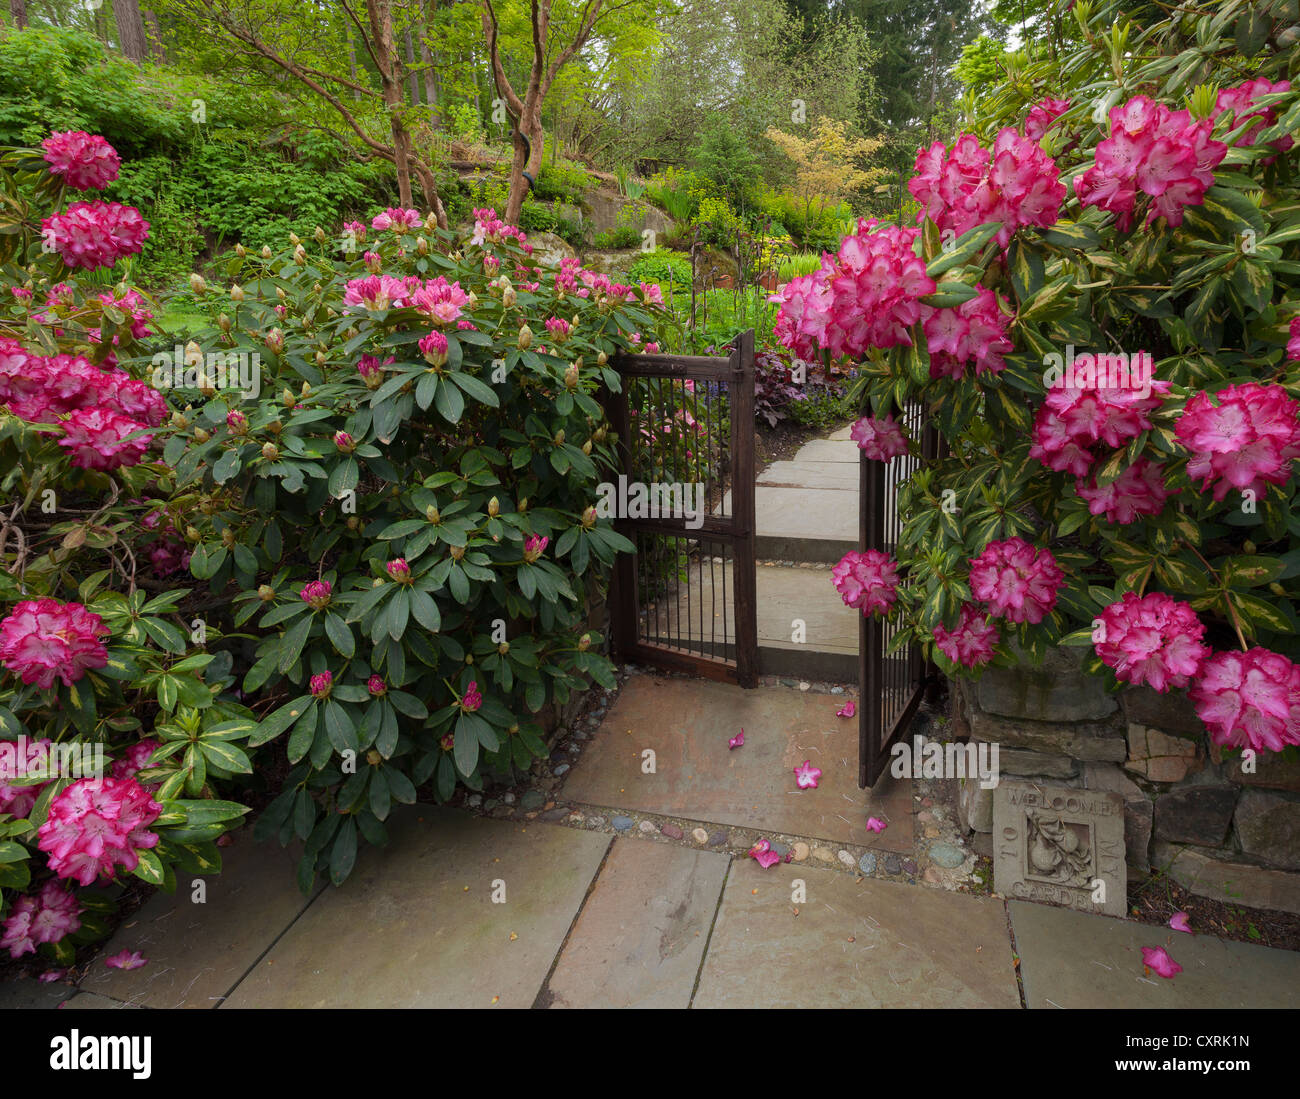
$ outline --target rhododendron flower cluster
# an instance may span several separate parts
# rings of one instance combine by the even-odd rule
[[[1166,501],[1173,493],[1165,487],[1162,466],[1148,459],[1139,458],[1106,486],[1098,486],[1095,477],[1086,483],[1082,479],[1076,483],[1077,494],[1088,503],[1090,514],[1103,515],[1108,522],[1124,525],[1130,524],[1142,516],[1158,515],[1162,510]]]
[[[549,537],[533,535],[526,540],[523,555],[526,562],[531,563],[536,562],[543,554],[549,542]]]
[[[1300,745],[1300,667],[1281,655],[1256,646],[1246,652],[1216,652],[1205,660],[1195,683],[1187,692],[1215,744],[1255,750],[1281,751],[1287,745]]]
[[[328,697],[331,691],[333,683],[332,671],[326,670],[310,677],[309,689],[312,696],[318,698]]]
[[[896,563],[884,553],[874,549],[863,552],[849,551],[832,570],[832,581],[846,606],[861,610],[864,615],[887,613],[896,601],[899,578]]]
[[[120,159],[114,149],[104,138],[81,131],[52,132],[42,143],[45,161],[50,165],[50,172],[59,177],[67,185],[77,190],[102,189],[117,178],[120,168]]]
[[[844,239],[834,260],[824,255],[822,269],[793,279],[767,300],[781,304],[775,327],[777,340],[803,358],[814,358],[819,349],[829,349],[833,357],[862,355],[867,349],[912,345],[909,330],[921,317],[920,297],[935,292],[935,283],[926,274],[926,263],[911,249],[919,230],[886,225],[878,228],[874,219],[859,219],[857,233]]]
[[[486,242],[499,243],[511,238],[516,239],[527,255],[532,253],[532,245],[528,244],[526,234],[516,227],[507,224],[498,217],[495,210],[491,208],[473,209],[476,227],[469,243],[480,246]]]
[[[570,322],[562,318],[550,317],[545,322],[545,326],[554,341],[558,344],[567,341],[570,330]]]
[[[476,681],[471,681],[460,701],[460,707],[465,712],[476,712],[481,706],[483,700]]]
[[[1024,128],[1025,138],[1034,141],[1040,141],[1054,122],[1070,108],[1072,102],[1067,99],[1044,98],[1031,109],[1026,117]]]
[[[961,609],[958,624],[950,631],[941,624],[934,627],[933,634],[937,647],[953,662],[971,668],[982,666],[993,658],[999,635],[998,627],[987,619],[987,615],[971,604],[964,604]]]
[[[64,211],[43,219],[42,228],[43,236],[54,248],[68,267],[92,270],[102,267],[111,267],[122,257],[139,254],[148,235],[149,225],[135,208],[117,203],[96,201],[73,203]]]
[[[8,750],[0,752],[0,813],[7,814],[16,819],[26,818],[47,782],[19,785],[10,780],[32,777],[47,767],[52,741],[48,738],[7,743]],[[20,746],[25,749],[20,759],[18,752]]]
[[[322,580],[307,583],[300,591],[301,598],[315,608],[319,609],[328,605],[332,597],[332,586],[330,582]]]
[[[898,456],[908,453],[908,441],[901,427],[891,414],[882,419],[875,417],[862,417],[851,426],[850,433],[852,439],[869,459],[887,462]]]
[[[1142,94],[1110,110],[1111,135],[1097,145],[1094,165],[1075,179],[1075,192],[1084,206],[1094,205],[1117,215],[1116,224],[1124,232],[1133,226],[1136,195],[1139,190],[1153,198],[1144,225],[1149,225],[1155,217],[1164,217],[1172,228],[1182,224],[1184,207],[1203,204],[1205,191],[1214,183],[1214,171],[1226,155],[1227,146],[1211,139],[1213,124],[1208,118],[1193,122],[1188,110],[1173,111]]]
[[[978,226],[998,221],[1002,224],[994,239],[1005,250],[1013,234],[1023,226],[1050,227],[1056,223],[1067,190],[1059,179],[1056,164],[1039,146],[1036,139],[1023,136],[1014,128],[1006,127],[997,134],[991,151],[980,145],[976,136],[964,133],[950,149],[938,141],[918,153],[915,163],[916,175],[908,182],[909,190],[941,233],[949,229],[958,237]]]
[[[1148,414],[1159,408],[1170,387],[1167,381],[1151,379],[1147,396],[1138,388],[1088,384],[1086,379],[1076,379],[1076,385],[1055,384],[1049,388],[1043,405],[1037,411],[1032,432],[1033,444],[1029,453],[1049,468],[1082,477],[1088,474],[1097,456],[1094,450],[1100,443],[1115,450],[1153,426]]]
[[[39,945],[58,942],[81,928],[80,913],[81,907],[74,893],[54,880],[48,880],[38,893],[20,896],[14,902],[4,922],[0,940],[0,949],[8,949],[10,958],[15,959],[29,953],[34,953]]]
[[[89,611],[81,603],[62,603],[52,598],[20,601],[0,623],[0,664],[21,677],[22,681],[46,689],[52,688],[56,676],[67,687],[81,679],[87,670],[102,668],[107,664],[107,652],[100,639],[109,634],[100,616]]]
[[[149,831],[149,826],[161,814],[162,808],[136,780],[106,777],[80,779],[51,799],[47,818],[37,831],[39,849],[47,854],[49,868],[60,877],[74,880],[86,887],[102,877],[111,877],[119,866],[127,872],[134,871],[139,861],[137,850],[155,847],[159,840],[157,834]]]
[[[135,778],[139,771],[145,767],[154,751],[161,747],[161,742],[155,739],[146,739],[128,747],[121,757],[113,762],[110,771],[110,777],[117,779]],[[144,787],[151,790],[158,784]]]
[[[77,409],[62,424],[64,433],[56,442],[71,452],[71,465],[84,469],[107,471],[123,466],[135,465],[142,460],[147,452],[151,435],[147,433],[133,438],[127,438],[144,426],[125,416],[107,409]]]
[[[414,229],[423,226],[423,220],[419,212],[413,209],[389,208],[373,218],[370,226],[377,231]]]
[[[1213,488],[1213,498],[1220,502],[1230,490],[1265,493],[1267,484],[1284,485],[1291,476],[1291,464],[1300,454],[1300,404],[1279,385],[1242,384],[1228,386],[1211,397],[1200,391],[1189,400],[1175,428],[1175,438],[1191,455],[1186,468],[1189,478],[1201,478],[1201,489]]]
[[[349,280],[346,286],[344,298],[345,307],[373,312],[405,307],[411,304],[412,288],[406,281],[389,276],[376,274],[365,277]]]
[[[1198,673],[1210,650],[1201,640],[1206,630],[1190,606],[1158,592],[1142,596],[1130,591],[1102,611],[1094,635],[1094,647],[1101,660],[1115,671],[1116,678],[1122,682],[1148,686],[1159,692],[1167,692],[1170,687],[1185,687]]]
[[[105,372],[80,356],[62,355],[47,357],[31,354],[13,340],[0,337],[0,401],[20,418],[37,423],[53,422],[60,416],[79,410],[102,409],[136,421],[135,427],[161,425],[169,413],[165,398],[152,387],[117,370]]]
[[[1289,328],[1289,338],[1286,349],[1288,358],[1294,360],[1300,360],[1300,315],[1291,320]]]
[[[1217,94],[1215,106],[1209,118],[1214,123],[1224,111],[1234,111],[1232,127],[1236,128],[1251,118],[1258,120],[1234,142],[1234,146],[1248,146],[1256,144],[1262,130],[1272,126],[1276,121],[1276,114],[1273,108],[1268,107],[1251,110],[1256,100],[1265,95],[1291,91],[1290,81],[1284,80],[1273,83],[1261,77],[1232,88],[1221,89]],[[1273,147],[1281,151],[1286,151],[1294,147],[1294,138],[1288,133],[1273,142]],[[1271,163],[1274,158],[1268,158],[1263,163]]]
[[[425,359],[433,366],[441,366],[446,363],[449,345],[446,337],[442,332],[435,330],[418,340],[418,346]]]
[[[969,581],[973,596],[984,603],[992,614],[1013,623],[1037,624],[1054,608],[1059,590],[1064,585],[1064,575],[1049,549],[1036,549],[1018,536],[1006,540],[990,542],[970,564]]]
[[[448,326],[459,319],[464,308],[470,302],[470,295],[462,289],[458,281],[449,283],[443,275],[427,281],[410,295],[410,303],[419,312],[428,317],[437,325]]]
[[[956,307],[940,307],[922,306],[923,326],[930,358],[930,377],[935,378],[946,376],[960,379],[968,365],[973,364],[975,374],[997,373],[1006,368],[1003,356],[1015,350],[1006,333],[1010,319],[999,306],[1006,301],[991,290],[976,285],[977,295]]]

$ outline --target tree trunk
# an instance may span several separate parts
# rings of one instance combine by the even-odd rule
[[[28,19],[25,0],[10,0],[9,5],[11,16],[14,22],[15,29],[25,29],[28,24]]]
[[[383,98],[388,112],[393,142],[394,162],[397,175],[400,204],[404,207],[412,206],[410,170],[411,139],[402,118],[403,100],[403,85],[395,59],[394,32],[392,17],[391,0],[365,0],[374,46],[374,55],[379,73]]]
[[[410,74],[410,103],[414,106],[419,105],[420,101],[419,94],[419,83],[418,74],[414,72],[416,58],[411,30],[409,26],[405,29],[405,46],[407,70]]]
[[[347,33],[347,41],[349,61],[350,75],[353,84],[359,83],[357,67],[355,42],[352,35],[350,27]],[[352,98],[357,101],[362,100],[362,92],[357,88],[353,88],[352,93]]]
[[[111,0],[117,25],[120,49],[124,56],[137,63],[142,63],[146,60],[148,47],[138,0]]]
[[[160,22],[156,13],[150,9],[143,12],[151,54],[158,63],[166,63],[167,58],[162,36]]]
[[[432,20],[436,5],[436,0],[426,0],[424,7],[424,31],[418,36],[422,61],[425,67],[423,76],[425,93],[425,102],[430,108],[434,124],[441,124],[441,115],[436,74],[434,70],[433,58],[429,43],[432,33]]]
[[[511,171],[511,180],[504,220],[510,225],[518,225],[523,202],[532,186],[524,176],[525,172],[535,180],[542,163],[543,147],[543,132],[541,120],[541,101],[534,89],[530,88],[529,96],[524,100],[524,111],[513,136],[514,154]]]

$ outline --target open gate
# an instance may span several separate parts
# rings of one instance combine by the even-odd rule
[[[757,628],[754,535],[754,332],[742,333],[728,357],[621,354],[610,362],[621,378],[622,392],[607,394],[607,411],[621,458],[616,529],[634,543],[635,553],[619,555],[614,566],[611,600],[612,645],[620,658],[750,686],[757,686]]]
[[[938,668],[924,660],[920,646],[914,642],[891,654],[887,650],[899,627],[876,616],[863,617],[860,627],[859,665],[859,788],[873,786],[885,767],[891,747],[909,727],[928,686],[937,681]],[[859,550],[876,549],[894,556],[902,525],[897,506],[897,488],[924,464],[938,458],[941,439],[921,402],[909,402],[901,413],[894,411],[909,438],[922,438],[921,458],[908,453],[886,463],[860,458],[860,525]]]

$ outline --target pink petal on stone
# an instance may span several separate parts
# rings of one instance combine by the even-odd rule
[[[808,759],[802,766],[793,769],[798,787],[802,789],[814,788],[818,787],[818,781],[822,774],[822,769],[812,767]]]
[[[729,750],[744,746],[745,742],[744,730],[743,727],[736,736],[729,738]]]
[[[764,870],[782,861],[780,855],[773,851],[769,842],[765,839],[760,839],[753,846],[747,854],[754,858]]]
[[[836,716],[850,718],[854,717],[856,713],[856,705],[852,700],[846,702],[842,708],[838,710]]]
[[[878,833],[883,831],[887,828],[887,824],[876,817],[872,816],[868,820],[866,824],[867,829],[873,832]]]
[[[1171,979],[1178,973],[1182,972],[1182,967],[1174,961],[1164,948],[1142,947],[1143,965],[1163,978]]]
[[[43,972],[37,979],[43,983],[50,983],[61,979],[68,973],[67,969],[54,969]]]
[[[133,970],[148,964],[148,960],[139,951],[131,951],[123,950],[118,953],[105,959],[106,966],[125,970]]]
[[[1192,934],[1192,930],[1189,925],[1189,914],[1183,910],[1174,914],[1169,921],[1169,926],[1174,930]]]

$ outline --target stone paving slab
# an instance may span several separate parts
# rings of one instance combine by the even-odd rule
[[[853,463],[856,467],[860,462],[861,451],[856,444],[846,437],[837,439],[833,437],[824,439],[814,439],[804,444],[796,453],[793,460],[797,462]]]
[[[759,536],[771,539],[829,540],[851,542],[856,548],[859,531],[857,494],[840,489],[824,489],[804,487],[771,487],[760,484],[755,487],[755,513],[756,531]]]
[[[620,837],[613,845],[548,984],[547,1006],[558,1008],[688,1008],[730,859],[727,855]]]
[[[175,894],[156,893],[113,937],[80,985],[84,992],[94,992],[132,1004],[157,1008],[215,1008],[311,902],[297,889],[296,872],[299,848],[254,843],[249,829],[243,829],[236,844],[222,850],[223,871],[204,880],[205,902],[193,902],[196,875],[180,874]],[[124,950],[139,951],[150,961],[144,966],[130,971],[106,967],[103,959]]]
[[[90,992],[80,992],[62,1005],[64,1010],[76,1009],[105,1010],[141,1009],[142,1005],[138,1003],[128,1003]]]
[[[857,464],[844,462],[776,461],[759,475],[756,483],[761,486],[831,489],[850,492],[856,496],[859,486],[860,473]]]
[[[749,689],[709,681],[639,674],[630,676],[602,725],[565,779],[564,797],[570,801],[818,838],[908,854],[912,851],[911,782],[885,773],[872,791],[857,788],[857,720],[835,717],[844,697],[778,687]],[[823,771],[818,789],[798,790],[792,770],[807,759]],[[643,750],[656,752],[656,774],[642,773]],[[868,832],[865,822],[873,814],[890,825],[881,833]],[[746,746],[729,751],[728,740],[744,727]]]
[[[34,978],[0,981],[0,1010],[30,1010],[53,1009],[78,994],[76,987],[62,982],[43,983]]]
[[[730,1008],[1017,1008],[1019,999],[1003,904],[996,900],[870,879],[859,882],[850,876],[805,865],[782,864],[765,871],[752,860],[736,860],[729,875],[693,1006]],[[794,881],[805,882],[806,900],[792,903]]]
[[[1028,1008],[1300,1008],[1300,953],[1181,932],[1094,914],[1012,900],[1009,905]],[[1184,970],[1171,979],[1144,975],[1141,947],[1163,947]]]
[[[609,836],[554,826],[496,821],[447,809],[419,806],[403,808],[389,819],[390,845],[384,849],[363,849],[351,877],[340,887],[328,887],[222,1005],[228,1008],[425,1007],[448,1008],[531,1007],[609,846]],[[505,903],[491,900],[497,882],[505,883]]]

